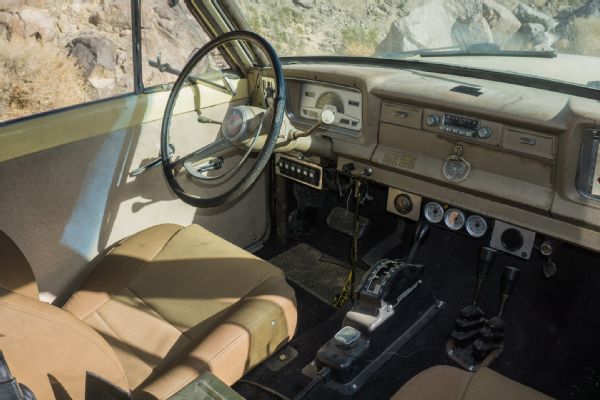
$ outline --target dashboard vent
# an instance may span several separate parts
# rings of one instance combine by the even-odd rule
[[[477,97],[484,93],[482,92],[481,92],[480,88],[467,86],[463,85],[459,85],[449,90],[451,91],[465,94]]]

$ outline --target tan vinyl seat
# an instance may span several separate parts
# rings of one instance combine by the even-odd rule
[[[499,374],[488,368],[484,368],[475,373],[449,366],[435,366],[420,373],[414,377],[392,396],[391,400],[523,400],[552,400],[552,398]]]
[[[83,398],[85,371],[89,370],[134,393],[134,398],[164,399],[172,395],[206,371],[210,371],[228,384],[232,384],[249,370],[287,343],[295,331],[297,317],[294,292],[279,269],[196,225],[185,228],[177,225],[160,225],[141,232],[117,244],[98,265],[65,305],[63,310],[25,297],[26,293],[16,294],[14,281],[7,285],[0,280],[0,286],[5,289],[0,295],[1,347],[17,380],[30,387],[39,399],[63,398],[56,390],[57,385],[73,399]],[[53,357],[62,345],[72,357]],[[27,336],[20,335],[32,325]],[[5,262],[3,258],[0,265],[5,272]],[[22,356],[22,350],[27,348],[27,357]],[[6,325],[7,314],[11,323]],[[34,328],[32,321],[41,327]],[[76,353],[80,358],[73,362]]]

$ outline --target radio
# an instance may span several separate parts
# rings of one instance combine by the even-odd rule
[[[425,121],[428,126],[433,127],[440,125],[439,129],[444,132],[470,138],[483,139],[487,139],[492,136],[492,128],[480,126],[480,121],[476,119],[450,114],[444,114],[442,118],[435,114],[430,114]]]

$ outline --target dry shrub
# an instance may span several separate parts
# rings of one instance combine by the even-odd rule
[[[358,42],[350,42],[347,46],[344,52],[345,55],[350,56],[360,56],[365,57],[374,55],[374,47],[371,46],[364,43]]]
[[[53,43],[45,43],[39,42],[34,39],[20,39],[14,38],[9,41],[2,41],[0,56],[0,121],[11,119],[84,102],[91,98],[85,81],[80,70],[72,58],[67,57],[66,49],[61,48]]]

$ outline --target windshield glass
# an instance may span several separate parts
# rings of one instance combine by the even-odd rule
[[[600,0],[594,0],[306,0],[239,0],[237,3],[251,28],[271,41],[280,56],[311,56],[326,55],[399,59],[448,64],[541,77],[600,89]]]

